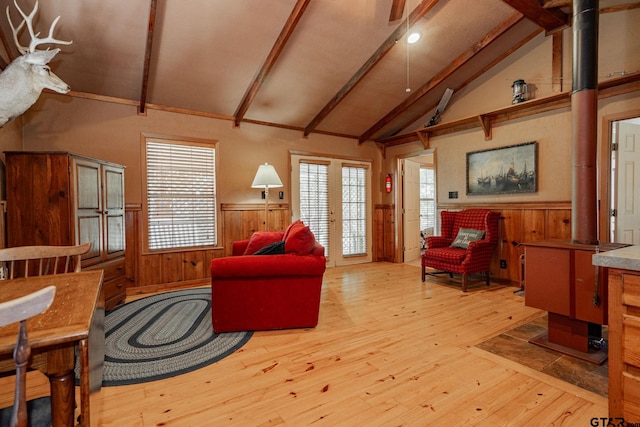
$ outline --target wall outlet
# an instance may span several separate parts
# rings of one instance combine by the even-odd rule
[[[500,262],[500,268],[502,269],[506,269],[507,267],[507,263],[505,259],[501,259]]]

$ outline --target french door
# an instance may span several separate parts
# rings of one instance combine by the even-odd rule
[[[328,266],[336,266],[368,262],[372,262],[372,220],[371,197],[371,170],[369,162],[301,155],[291,155],[292,173],[291,179],[292,187],[292,209],[294,219],[300,219],[311,228],[318,242],[324,246]]]

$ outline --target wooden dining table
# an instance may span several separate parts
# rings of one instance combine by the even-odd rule
[[[84,272],[31,277],[0,281],[0,302],[8,301],[50,286],[56,286],[55,298],[48,310],[26,321],[31,354],[29,368],[40,370],[50,379],[52,427],[74,427],[75,395],[75,378],[74,369],[76,358],[76,348],[78,349],[80,369],[80,426],[91,426],[90,403],[92,396],[99,392],[102,379],[102,366],[104,359],[104,298],[102,290],[103,270],[84,271]],[[18,323],[0,327],[0,372],[9,372],[16,369],[13,360],[13,352],[18,333]]]

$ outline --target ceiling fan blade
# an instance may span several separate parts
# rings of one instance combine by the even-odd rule
[[[447,88],[440,101],[438,105],[437,110],[441,113],[444,111],[453,93],[453,89]]]
[[[447,88],[440,101],[436,109],[435,113],[429,122],[424,126],[427,127],[434,126],[440,121],[440,117],[447,105],[454,91],[450,88]]]
[[[404,12],[405,2],[407,0],[393,0],[389,20],[390,22],[398,20],[402,18]]]

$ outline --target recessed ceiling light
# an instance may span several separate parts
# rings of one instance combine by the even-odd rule
[[[421,37],[421,34],[418,32],[411,32],[407,37],[407,41],[409,44],[413,44],[417,42]]]

